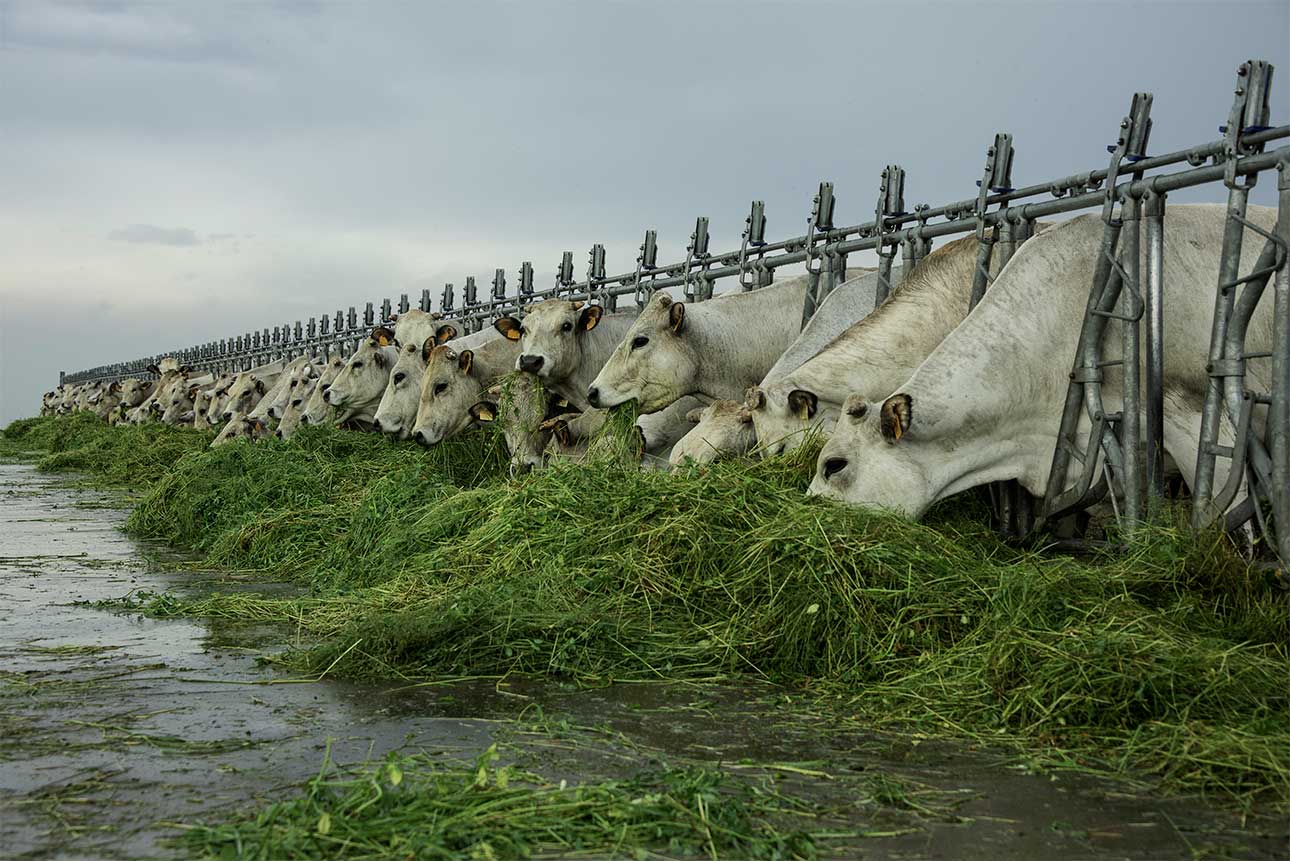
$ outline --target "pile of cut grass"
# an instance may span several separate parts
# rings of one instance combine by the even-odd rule
[[[815,690],[831,711],[874,725],[968,738],[1016,741],[1050,763],[1159,774],[1173,787],[1290,802],[1290,610],[1283,595],[1232,552],[1222,538],[1164,524],[1143,531],[1128,554],[1080,561],[1007,546],[989,534],[984,513],[972,498],[950,501],[919,523],[804,496],[816,455],[807,447],[771,460],[721,463],[679,475],[566,464],[513,481],[504,480],[501,456],[478,467],[485,438],[460,441],[462,468],[442,446],[428,452],[367,436],[315,429],[288,443],[238,444],[182,459],[139,506],[130,528],[205,553],[212,564],[265,569],[311,582],[312,594],[294,599],[220,594],[193,602],[166,595],[147,604],[154,613],[288,620],[315,639],[281,658],[297,671],[387,677],[554,675],[588,682],[755,677]]]
[[[424,506],[501,475],[505,463],[504,443],[492,433],[465,434],[428,450],[375,435],[321,427],[304,427],[288,440],[263,440],[254,444],[234,443],[211,449],[180,464],[160,480],[127,520],[126,531],[204,554],[210,564],[245,570],[271,571],[275,576],[305,580],[321,590],[364,585],[416,545],[415,521]]]
[[[497,766],[495,746],[484,753],[473,768],[452,767],[421,755],[394,757],[351,776],[337,771],[328,762],[299,795],[220,825],[188,826],[182,842],[199,857],[258,859],[316,859],[403,858],[433,859],[488,858],[522,859],[553,856],[630,857],[720,857],[750,859],[810,859],[848,834],[823,829],[804,830],[800,823],[817,818],[816,804],[781,793],[769,780],[750,781],[701,767],[648,769],[626,779],[566,785],[508,766]]]
[[[37,468],[46,471],[76,471],[84,474],[94,483],[111,487],[144,488],[157,482],[185,457],[206,449],[214,438],[214,433],[160,424],[108,426],[104,421],[91,413],[82,412],[69,415],[16,420],[0,432],[0,454],[19,457],[43,453],[36,461]]]

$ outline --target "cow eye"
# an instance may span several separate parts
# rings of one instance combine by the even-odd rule
[[[649,337],[641,335],[634,338],[631,344],[631,349],[638,349],[645,346],[649,343]]]
[[[448,387],[446,383],[440,382],[434,386],[433,390],[433,394],[436,396],[441,395]]]
[[[562,326],[562,332],[568,332],[572,331],[573,327],[572,322],[566,321]]]
[[[292,405],[298,407],[302,404],[302,399],[297,399],[293,400]]]
[[[394,381],[396,385],[402,383],[406,377],[406,374],[403,372],[399,372],[395,374]]]
[[[362,363],[357,361],[356,361],[351,364],[352,369],[359,369],[362,367]]]

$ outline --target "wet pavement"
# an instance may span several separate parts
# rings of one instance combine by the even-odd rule
[[[116,859],[173,856],[178,825],[211,818],[284,794],[317,773],[327,746],[338,764],[378,759],[393,750],[433,753],[454,761],[471,761],[494,742],[514,761],[555,780],[621,776],[653,762],[715,764],[736,774],[775,776],[784,791],[808,796],[830,810],[830,820],[869,836],[848,845],[850,858],[1287,858],[1285,817],[1250,816],[1192,799],[1163,799],[1082,775],[1034,775],[1016,767],[1016,757],[906,738],[880,737],[801,721],[790,693],[770,688],[729,689],[685,684],[620,685],[591,691],[535,682],[365,685],[288,679],[257,660],[291,639],[290,629],[234,627],[219,621],[159,620],[97,608],[93,603],[140,591],[262,588],[229,575],[193,571],[163,550],[132,540],[119,530],[127,514],[112,496],[75,487],[24,465],[0,463],[0,858]]]

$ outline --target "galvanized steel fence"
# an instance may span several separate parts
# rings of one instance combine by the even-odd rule
[[[1271,64],[1250,60],[1238,69],[1235,97],[1220,139],[1163,154],[1147,155],[1152,95],[1136,93],[1111,145],[1109,166],[1018,188],[1012,185],[1013,144],[1010,134],[995,135],[975,196],[936,207],[905,205],[905,172],[896,164],[883,170],[872,221],[845,227],[834,224],[834,185],[821,182],[803,234],[769,243],[764,203],[753,201],[737,251],[710,252],[708,218],[697,218],[683,261],[659,265],[656,230],[647,230],[632,270],[607,275],[604,245],[593,245],[583,278],[575,278],[573,251],[564,252],[551,287],[538,291],[531,262],[520,264],[515,292],[508,296],[505,270],[496,268],[489,295],[479,298],[475,278],[467,277],[458,308],[453,284],[444,287],[437,310],[469,332],[530,303],[553,297],[586,299],[614,309],[624,295],[641,307],[656,289],[677,288],[692,302],[711,298],[718,280],[736,278],[742,291],[771,284],[778,268],[803,263],[811,280],[803,311],[804,322],[846,274],[848,255],[870,249],[879,255],[880,300],[899,285],[891,283],[894,257],[901,253],[907,273],[937,238],[974,232],[979,246],[971,302],[978,302],[989,288],[991,265],[1005,263],[1043,217],[1100,208],[1106,230],[1076,355],[1046,497],[1034,500],[1013,482],[991,488],[1000,528],[1019,535],[1107,498],[1123,501],[1123,520],[1131,526],[1163,497],[1163,250],[1167,193],[1221,181],[1228,192],[1228,218],[1221,258],[1194,498],[1196,527],[1214,521],[1244,492],[1245,496],[1225,517],[1229,530],[1246,524],[1290,561],[1290,268],[1290,147],[1267,147],[1290,136],[1290,126],[1270,124]],[[396,302],[367,303],[361,316],[355,308],[250,332],[172,352],[60,375],[61,383],[151,376],[146,367],[169,355],[201,371],[229,372],[296,355],[348,354],[372,328],[411,308],[407,293]],[[1245,219],[1247,196],[1262,172],[1278,171],[1279,220],[1270,234]],[[1266,354],[1245,351],[1246,327],[1268,284],[1273,284],[1274,348]],[[1125,407],[1113,413],[1103,407],[1103,370],[1112,364],[1122,367]],[[1273,385],[1268,393],[1247,390],[1247,363],[1252,359],[1271,361]],[[1249,231],[1265,242],[1254,273],[1238,272],[1242,241]],[[1124,360],[1102,360],[1104,337],[1111,320],[1118,324]],[[1222,488],[1214,488],[1215,463],[1228,459],[1231,477]],[[1083,415],[1094,429],[1085,447],[1076,445],[1076,426]],[[1266,409],[1266,433],[1255,433],[1255,413]],[[423,290],[416,307],[432,311],[431,291]],[[1146,247],[1146,272],[1140,272],[1140,246]]]

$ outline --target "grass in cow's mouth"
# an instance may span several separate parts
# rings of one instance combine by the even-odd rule
[[[989,533],[984,512],[970,496],[949,502],[919,524],[803,496],[816,456],[810,448],[761,461],[722,463],[679,475],[570,464],[509,481],[496,448],[485,452],[484,437],[426,451],[364,435],[313,428],[286,443],[237,444],[180,458],[132,515],[130,529],[203,553],[209,563],[294,577],[313,587],[305,597],[273,598],[238,593],[191,600],[162,595],[137,602],[152,612],[285,620],[309,639],[277,658],[295,673],[408,677],[555,675],[595,684],[618,680],[756,677],[807,689],[830,719],[853,719],[871,726],[1019,744],[1035,762],[1052,767],[1158,775],[1171,787],[1290,804],[1290,610],[1285,597],[1214,535],[1200,536],[1167,524],[1149,528],[1129,554],[1077,560],[1006,546]]]

